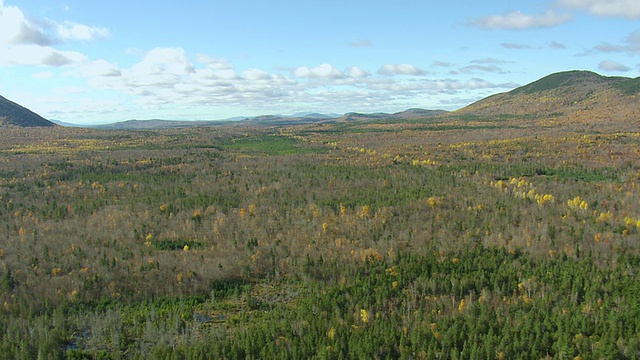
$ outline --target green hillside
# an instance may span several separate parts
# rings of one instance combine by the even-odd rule
[[[543,117],[571,116],[577,113],[592,118],[602,118],[610,115],[614,108],[616,117],[625,117],[634,116],[640,109],[640,103],[636,97],[640,89],[640,78],[633,79],[622,77],[606,77],[593,72],[575,70],[552,74],[508,92],[487,97],[457,111],[456,114],[471,114],[485,116],[507,115]]]

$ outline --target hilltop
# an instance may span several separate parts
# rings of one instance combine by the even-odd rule
[[[47,120],[30,110],[1,96],[0,97],[0,127],[12,126],[25,127],[48,127],[57,126],[52,122]]]
[[[576,70],[551,74],[538,80],[510,91],[487,97],[457,111],[453,114],[471,114],[481,116],[511,115],[539,117],[588,115],[592,118],[611,117],[611,116],[622,117],[637,113],[640,109],[638,101],[638,94],[640,90],[640,78],[612,77],[603,76],[593,72]]]

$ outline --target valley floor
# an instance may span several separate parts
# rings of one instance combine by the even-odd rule
[[[146,131],[70,129],[6,129],[0,138],[0,358],[92,359],[148,358],[171,359],[364,358],[443,359],[640,358],[640,150],[640,129],[635,122],[616,127],[607,122],[549,118],[536,121],[506,117],[486,118],[445,116],[410,121],[384,120],[275,127],[228,126]]]

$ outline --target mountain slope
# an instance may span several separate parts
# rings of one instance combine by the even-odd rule
[[[640,104],[638,98],[640,91],[640,78],[608,77],[587,71],[568,71],[549,75],[531,83],[505,93],[498,94],[485,98],[457,111],[456,114],[470,114],[482,116],[511,115],[524,115],[540,117],[549,116],[569,115],[578,113],[591,116],[605,116],[613,112],[617,115],[628,115],[635,112],[640,111]]]
[[[36,127],[47,127],[56,126],[56,124],[45,119],[39,115],[1,96],[0,97],[0,126]]]

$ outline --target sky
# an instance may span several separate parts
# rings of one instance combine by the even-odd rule
[[[75,124],[100,124],[134,119],[211,120],[270,114],[372,112],[397,112],[412,108],[455,110],[490,95],[510,90],[556,72],[576,69],[593,71],[606,76],[638,77],[640,69],[640,0],[497,0],[493,1],[341,0],[138,0],[134,1],[78,0],[0,0],[0,95],[29,108],[44,117]]]

